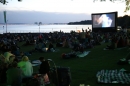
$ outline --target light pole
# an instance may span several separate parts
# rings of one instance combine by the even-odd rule
[[[6,34],[7,32],[7,24],[8,20],[6,20]]]
[[[4,33],[4,25],[3,27],[3,35]]]
[[[40,33],[40,24],[38,25],[39,27],[39,35]]]
[[[42,22],[37,23],[36,21],[35,24],[37,24],[39,27],[39,35],[40,33],[40,24],[41,26]]]

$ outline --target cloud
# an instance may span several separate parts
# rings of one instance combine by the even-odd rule
[[[24,0],[21,2],[20,2],[13,0],[12,1],[8,0],[10,1],[7,6],[5,5],[1,5],[0,8],[0,23],[2,23],[4,19],[3,18],[3,11],[6,10],[7,12],[7,19],[8,19],[10,23],[31,23],[40,21],[44,23],[65,23],[79,21],[83,20],[87,20],[91,19],[91,14],[94,13],[100,13],[109,12],[118,11],[118,16],[122,16],[126,14],[130,14],[130,11],[126,13],[124,13],[125,5],[124,3],[120,3],[104,2],[97,2],[93,3],[93,0]]]
[[[36,22],[49,23],[66,23],[78,21],[85,20],[89,20],[91,19],[91,15],[90,14],[80,13],[77,14],[73,13],[68,13],[52,12],[48,12],[32,11],[7,11],[7,19],[9,23],[32,23]],[[0,11],[0,23],[3,23],[4,22],[3,15],[3,11]]]
[[[18,11],[35,11],[46,12],[50,12],[67,13],[72,13],[76,14],[81,13],[81,14],[83,13],[87,14],[96,13],[102,12],[101,13],[105,12],[109,12],[118,11],[119,13],[119,15],[123,15],[125,13],[123,13],[125,9],[125,3],[113,3],[109,1],[105,2],[95,2],[94,4],[93,0],[23,0],[23,1],[19,3],[20,2],[14,1],[10,1],[10,3],[6,6],[1,6],[0,10]]]

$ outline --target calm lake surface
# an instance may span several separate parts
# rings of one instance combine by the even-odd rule
[[[82,30],[83,27],[84,30],[90,28],[88,29],[92,29],[92,25],[40,25],[40,27],[37,25],[7,25],[7,32],[14,33],[28,33],[29,32],[34,33],[38,32],[42,33],[43,32],[48,33],[46,32],[60,31],[60,30],[64,32],[70,32],[72,30],[77,31],[78,30]],[[6,25],[0,25],[0,33],[6,33]]]

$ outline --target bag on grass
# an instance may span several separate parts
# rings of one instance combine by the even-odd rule
[[[124,60],[125,61],[119,60],[117,63],[117,64],[122,65],[128,64],[128,61]]]
[[[45,84],[48,84],[49,80],[48,75],[46,73],[44,76],[40,74],[35,74],[34,77],[29,80],[26,84],[26,86],[45,86]]]
[[[44,82],[45,84],[49,84],[50,83],[49,80],[48,75],[46,74],[42,77],[44,78]]]
[[[75,53],[69,53],[67,54],[63,53],[62,56],[63,59],[76,58],[77,57]]]
[[[30,79],[26,84],[26,86],[40,86],[40,83],[38,79],[34,78]]]

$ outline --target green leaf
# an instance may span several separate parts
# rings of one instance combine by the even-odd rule
[[[126,5],[129,5],[129,1],[126,1]]]

